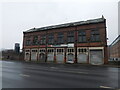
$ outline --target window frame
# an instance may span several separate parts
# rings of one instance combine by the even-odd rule
[[[54,44],[54,33],[50,33],[49,35],[48,33],[48,44],[51,45],[49,44]]]
[[[38,38],[37,34],[36,36],[33,36],[33,45],[39,45]]]
[[[86,31],[84,30],[79,30],[78,33],[78,42],[81,43],[86,43],[87,42]]]
[[[69,31],[67,34],[67,43],[74,43],[75,41],[75,31]]]
[[[30,46],[31,44],[31,40],[26,40],[25,44],[26,46]]]
[[[57,32],[57,44],[63,44],[64,42],[64,33],[63,32],[59,32],[58,34]]]
[[[40,39],[40,45],[45,45],[46,43],[46,35],[42,35]]]
[[[90,41],[93,42],[100,42],[101,41],[100,34],[99,30],[91,30],[91,34]],[[96,40],[96,38],[97,38],[97,39]]]

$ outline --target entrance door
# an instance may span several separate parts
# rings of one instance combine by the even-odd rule
[[[31,60],[33,61],[37,61],[37,53],[31,53]]]
[[[74,63],[74,54],[70,53],[67,55],[67,62],[70,63]]]
[[[74,63],[74,48],[67,48],[67,63]]]
[[[25,60],[28,61],[30,60],[30,55],[31,54],[27,53],[25,55]]]
[[[99,65],[103,64],[103,53],[102,49],[98,50],[90,50],[90,63],[93,64]]]
[[[39,56],[40,63],[41,62],[45,62],[45,54],[44,53],[40,53]]]
[[[33,49],[31,52],[31,61],[37,61],[37,56],[38,50],[37,49]]]
[[[77,53],[78,63],[87,63],[88,52],[87,48],[81,48],[83,47],[79,48],[78,49]]]
[[[64,61],[64,49],[62,48],[58,48],[60,49],[57,49],[56,55],[56,59],[57,63],[63,63]]]
[[[53,63],[54,59],[54,49],[53,48],[49,48],[48,51],[47,57],[47,61],[50,62],[52,61]]]

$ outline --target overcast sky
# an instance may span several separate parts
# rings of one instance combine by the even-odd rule
[[[101,18],[103,14],[107,21],[107,37],[109,38],[108,43],[109,44],[117,37],[118,33],[118,1],[120,0],[88,0],[90,1],[86,0],[61,0],[63,1],[57,0],[47,0],[43,1],[25,1],[19,2],[21,1],[15,2],[16,1],[10,2],[1,2],[1,7],[0,20],[2,20],[1,23],[2,44],[2,48],[4,48],[9,49],[14,48],[14,44],[17,42],[20,43],[21,48],[22,48],[23,36],[23,31],[25,31],[34,27],[41,27],[50,25],[54,25],[59,24],[71,22],[82,21],[90,19]]]

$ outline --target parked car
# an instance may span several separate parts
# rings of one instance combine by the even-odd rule
[[[71,59],[68,59],[66,63],[73,64],[75,62]]]

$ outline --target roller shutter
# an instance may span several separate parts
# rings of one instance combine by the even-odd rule
[[[81,53],[82,54],[78,54],[78,63],[87,63],[87,54]]]
[[[90,50],[90,63],[94,65],[95,63],[95,65],[99,65],[103,64],[103,53],[102,49],[98,50]]]

